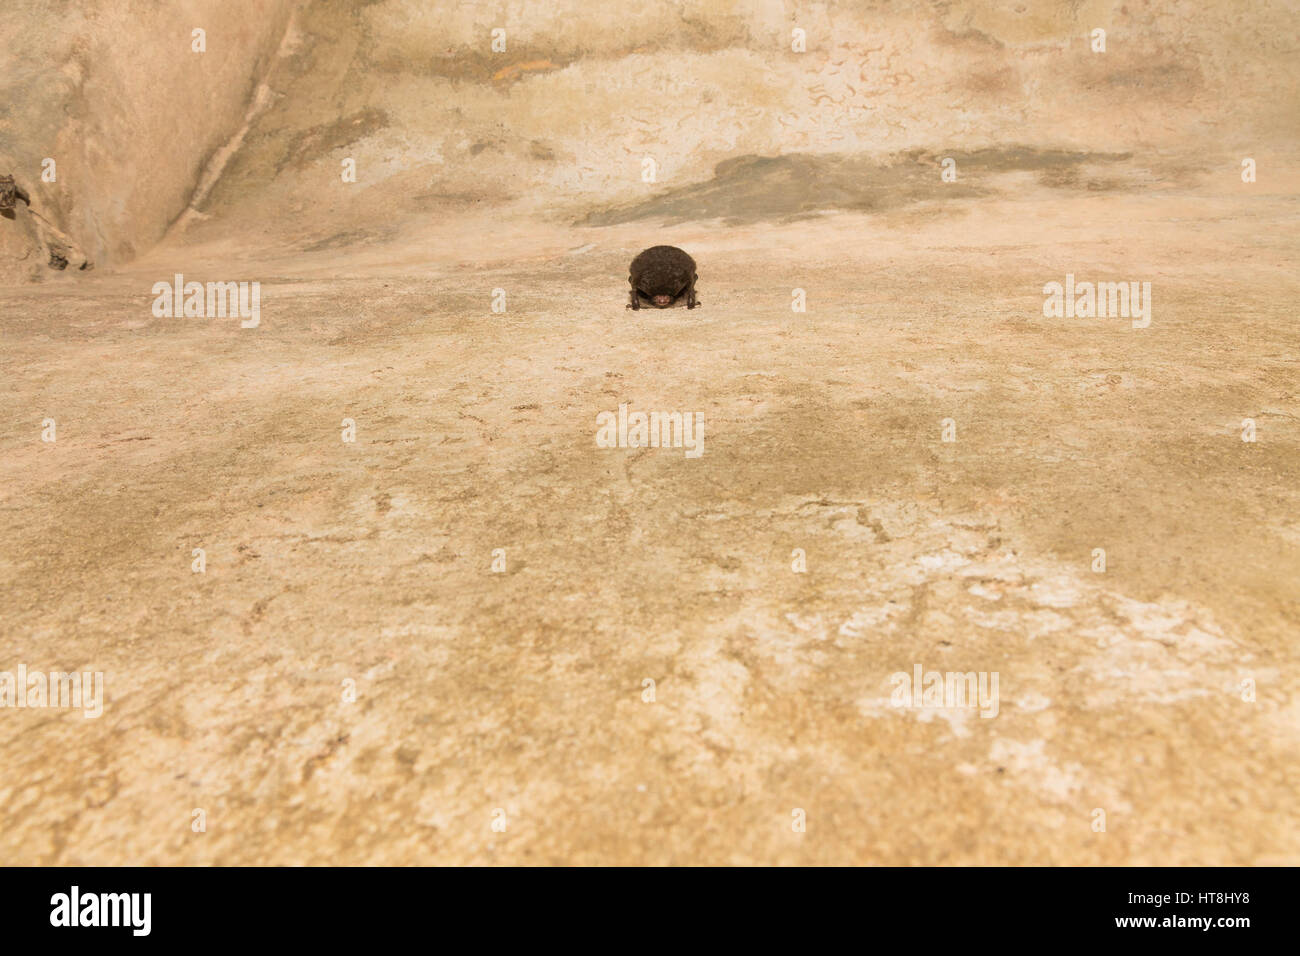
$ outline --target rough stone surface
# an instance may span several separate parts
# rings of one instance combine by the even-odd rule
[[[1290,5],[940,4],[904,18],[883,5],[665,4],[607,13],[584,4],[515,2],[490,9],[321,1],[251,45],[269,51],[263,99],[207,184],[179,190],[178,224],[130,262],[0,290],[0,669],[103,670],[108,694],[101,718],[55,709],[0,709],[0,860],[12,863],[541,863],[1228,864],[1299,862],[1300,405],[1297,394],[1296,75]],[[1154,316],[1145,330],[1122,318],[1045,318],[1042,287],[1069,272],[1079,279],[1151,281]],[[660,241],[697,260],[705,309],[627,312],[627,262]],[[261,323],[153,316],[151,287],[180,271],[187,279],[262,282]],[[702,414],[705,450],[597,448],[596,415],[620,406]],[[999,673],[999,710],[895,708],[891,676],[926,671]],[[809,53],[788,53],[791,26],[809,29]],[[490,28],[510,27],[508,53],[489,52]],[[1108,53],[1088,52],[1091,26],[1108,27]],[[640,181],[644,155],[659,155],[657,183]],[[1241,157],[1259,161],[1258,183],[1240,181]],[[342,159],[357,159],[358,183],[340,181]],[[192,549],[206,549],[206,574],[191,573]]]
[[[154,245],[186,207],[210,158],[241,128],[261,79],[275,55],[296,0],[20,0],[6,4],[0,36],[0,174],[13,173],[31,194],[34,207],[100,265],[128,261]],[[18,228],[0,228],[0,283],[45,278],[48,272],[40,256],[23,255],[40,241],[35,228],[21,222]],[[206,53],[193,51],[195,28],[205,30]],[[42,179],[45,159],[54,159],[55,182]]]

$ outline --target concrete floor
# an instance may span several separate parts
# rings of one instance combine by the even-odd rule
[[[433,22],[402,0],[365,5],[314,0],[279,45],[262,100],[198,184],[116,204],[113,178],[80,188],[71,158],[65,208],[101,218],[79,238],[99,268],[58,274],[21,259],[23,217],[0,228],[12,284],[0,286],[0,702],[5,670],[103,672],[103,715],[46,707],[0,708],[0,862],[15,864],[1300,864],[1300,401],[1295,134],[1295,67],[1273,50],[1285,4],[1257,23],[1229,4],[1182,19],[1165,9],[1051,4],[1056,20],[957,3],[913,19],[818,6],[841,46],[778,62],[759,88],[764,47],[726,15],[702,14],[659,50],[601,7],[599,32],[532,36],[504,69],[484,54],[426,62],[444,30],[486,35],[486,22]],[[627,262],[657,242],[681,245],[698,260],[700,310],[625,311]],[[597,416],[621,406],[702,415],[705,450],[597,447]],[[155,317],[153,285],[185,279],[261,282],[261,320]],[[1151,282],[1152,319],[1045,317],[1043,288],[1077,280]],[[997,675],[997,706],[896,706],[894,675],[930,672]],[[639,84],[691,83],[702,98],[689,120],[654,101],[625,129],[604,115]],[[1078,40],[1103,13],[1118,23],[1104,68]],[[658,148],[662,181],[641,184],[637,163]],[[340,158],[360,159],[356,189],[340,187]],[[246,36],[248,57],[268,57],[275,37]],[[1241,182],[1240,156],[1258,160],[1259,182]],[[957,159],[958,182],[941,182],[942,158]]]
[[[1210,198],[1009,201],[872,218],[842,215],[774,228],[685,227],[676,237],[700,260],[702,309],[626,312],[620,272],[646,233],[634,226],[573,230],[569,250],[428,273],[270,280],[256,331],[228,319],[154,319],[144,288],[171,268],[165,252],[133,270],[4,296],[3,492],[6,617],[0,660],[106,673],[104,714],[12,709],[1,725],[0,858],[23,863],[1295,863],[1300,856],[1296,631],[1299,554],[1294,235],[1229,194]],[[1041,286],[1119,246],[1109,273],[1152,280],[1153,321],[1043,318]],[[695,410],[705,421],[704,451],[597,448],[596,414],[628,402],[634,410]],[[915,669],[999,674],[999,711],[892,707],[891,674]],[[1026,244],[1018,226],[1030,212],[1048,237],[1104,202],[1115,223],[1101,236]],[[807,290],[808,312],[790,311],[793,287]],[[57,420],[57,442],[39,441],[43,418]],[[507,290],[507,312],[490,312],[492,289]],[[192,548],[206,549],[206,574],[191,572]],[[1240,440],[1244,417],[1257,421],[1257,441]],[[193,809],[206,810],[206,833],[191,832]],[[341,441],[343,418],[356,421],[356,442]],[[805,550],[807,573],[792,572],[793,549]]]

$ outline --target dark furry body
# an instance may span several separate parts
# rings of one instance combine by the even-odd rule
[[[673,246],[660,245],[649,248],[637,255],[631,263],[629,281],[631,288],[628,308],[638,310],[643,307],[652,308],[671,308],[684,298],[688,309],[692,309],[700,304],[695,294],[695,283],[698,277],[694,260],[685,252]],[[671,296],[673,301],[664,305],[655,305],[654,296]]]

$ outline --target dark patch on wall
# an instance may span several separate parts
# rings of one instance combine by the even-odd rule
[[[301,247],[303,251],[312,252],[376,243],[393,238],[396,233],[396,229],[391,227],[380,229],[355,229],[337,233],[326,238],[306,244]]]
[[[333,150],[363,139],[388,126],[389,119],[385,111],[367,107],[332,122],[319,125],[299,132],[289,141],[284,159],[277,168],[277,173],[287,165],[300,168]]]
[[[1169,62],[1167,63],[1145,64],[1138,67],[1109,74],[1105,79],[1107,84],[1113,87],[1130,87],[1142,89],[1162,89],[1183,94],[1201,85],[1201,76],[1198,71],[1182,63]]]
[[[370,37],[366,38],[365,57],[374,70],[392,73],[412,73],[415,61],[424,65],[421,71],[437,77],[474,82],[491,82],[499,86],[507,86],[532,74],[557,71],[575,63],[620,59],[630,55],[672,52],[696,54],[709,54],[732,48],[768,50],[771,42],[755,39],[744,16],[712,16],[708,19],[695,19],[684,15],[678,28],[668,32],[640,38],[634,43],[593,50],[580,45],[560,46],[555,36],[546,44],[523,44],[508,30],[506,51],[498,53],[490,50],[490,36],[485,33],[481,45],[429,49],[426,58],[411,55],[410,51],[393,52],[385,50]]]
[[[672,222],[719,219],[730,225],[811,218],[824,211],[882,212],[918,202],[970,198],[996,191],[993,181],[998,173],[1037,170],[1044,185],[1071,184],[1070,173],[1087,164],[1117,164],[1130,159],[1130,154],[1106,154],[1018,146],[939,154],[916,150],[879,160],[857,156],[792,154],[774,157],[742,156],[717,164],[712,180],[666,190],[643,201],[594,210],[578,221],[579,225],[601,226],[650,219]],[[940,177],[940,161],[947,156],[956,160],[958,181],[944,184]]]

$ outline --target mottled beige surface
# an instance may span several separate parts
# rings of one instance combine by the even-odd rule
[[[208,159],[240,128],[260,80],[273,58],[296,0],[6,0],[0,25],[0,173],[12,173],[29,189],[35,206],[87,258],[102,267],[130,259],[155,244],[187,202]],[[47,255],[23,256],[24,244],[38,238],[26,214],[0,231],[0,284],[47,274]],[[208,53],[195,53],[194,29],[204,30]],[[45,159],[54,159],[53,182],[41,178]]]
[[[518,43],[496,60],[481,36],[496,19],[389,3],[311,3],[259,82],[274,92],[164,244],[127,263],[0,290],[0,668],[104,670],[105,713],[0,708],[0,861],[15,863],[1299,863],[1300,423],[1294,57],[1283,56],[1294,6],[1187,8],[1133,3],[915,8],[662,5],[634,16],[525,3],[501,7]],[[699,261],[702,310],[624,311],[627,261],[655,241],[682,245]],[[262,323],[153,317],[151,285],[180,271],[188,278],[262,282]],[[596,414],[619,406],[702,412],[705,454],[596,447]],[[1041,287],[1065,277],[1152,282],[1154,320],[1043,317]],[[891,707],[891,674],[924,669],[999,673],[999,714]],[[687,112],[629,98],[664,72],[690,91]],[[1107,54],[1090,54],[1083,36],[1096,20],[1111,29]],[[793,23],[810,26],[809,54],[783,53]],[[639,181],[645,153],[662,153],[659,183]],[[1259,161],[1259,182],[1241,183],[1241,157]],[[338,181],[346,156],[358,158],[359,183]],[[958,160],[958,182],[938,181],[946,156]],[[206,574],[191,573],[191,549],[207,550]],[[790,311],[793,288],[807,290],[808,312]],[[807,551],[807,574],[791,572],[792,549]],[[57,442],[40,441],[42,419],[58,421]]]

